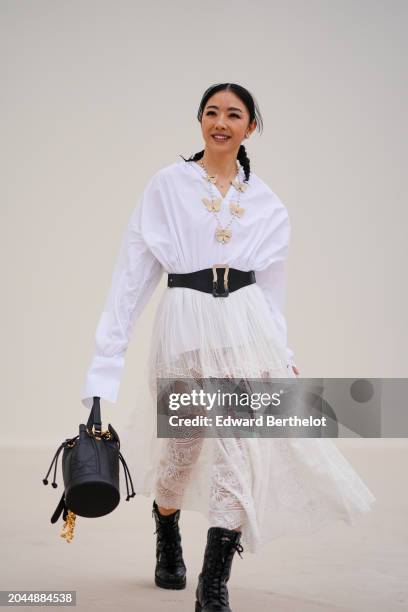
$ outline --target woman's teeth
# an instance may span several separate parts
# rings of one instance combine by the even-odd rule
[[[216,140],[222,141],[227,140],[230,138],[227,136],[223,136],[213,135],[213,138]]]

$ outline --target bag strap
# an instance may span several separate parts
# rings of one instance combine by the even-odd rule
[[[88,430],[91,430],[93,425],[96,432],[101,433],[102,429],[101,415],[100,408],[100,397],[93,397],[93,405],[87,422],[87,426]]]
[[[51,518],[51,523],[56,523],[59,518],[61,514],[65,509],[66,508],[65,503],[65,492],[64,492]]]

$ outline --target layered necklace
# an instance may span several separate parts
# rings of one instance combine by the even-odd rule
[[[232,231],[230,228],[235,219],[242,217],[245,211],[240,205],[241,194],[246,190],[247,184],[239,180],[239,176],[241,167],[238,160],[236,160],[237,171],[234,179],[229,182],[233,185],[237,194],[236,201],[230,198],[229,203],[229,210],[232,220],[223,228],[217,214],[220,210],[224,198],[217,197],[213,186],[217,180],[217,175],[209,175],[202,161],[198,160],[199,165],[204,169],[205,173],[204,180],[205,180],[210,194],[210,198],[202,198],[203,203],[209,212],[214,214],[217,222],[217,226],[215,232],[215,237],[217,241],[223,244],[229,242],[232,236]]]

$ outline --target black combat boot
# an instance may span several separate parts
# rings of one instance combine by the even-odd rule
[[[203,567],[199,577],[198,585],[196,591],[196,599],[195,612],[233,612],[229,606],[229,597],[227,585],[230,576],[232,560],[236,550],[242,559],[241,553],[244,549],[239,542],[241,536],[241,532],[217,527],[212,527],[208,529],[207,542],[204,557]]]
[[[159,513],[158,507],[154,499],[152,514],[154,516],[156,524],[156,556],[155,581],[156,585],[163,588],[172,589],[184,589],[186,585],[186,567],[182,555],[181,538],[179,530],[178,522],[180,514],[180,509],[170,515],[166,516]]]

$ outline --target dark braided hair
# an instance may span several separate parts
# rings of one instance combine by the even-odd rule
[[[253,96],[247,89],[236,83],[221,83],[208,88],[204,93],[200,103],[197,115],[197,119],[201,123],[203,111],[209,98],[218,92],[224,90],[233,92],[241,100],[248,110],[250,124],[255,118],[257,130],[261,133],[263,125],[261,114],[258,105]],[[244,145],[241,144],[237,154],[237,158],[243,168],[245,175],[245,182],[249,181],[250,173],[250,162]],[[195,161],[201,159],[204,154],[204,149],[194,154],[187,159],[180,155],[185,162]]]

